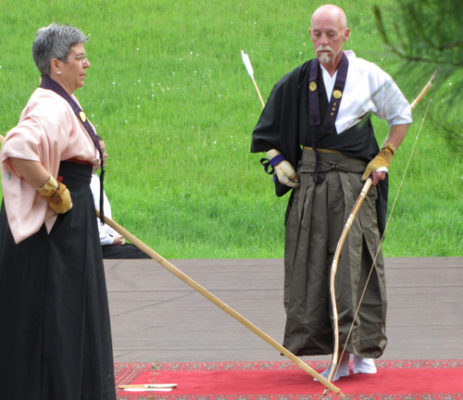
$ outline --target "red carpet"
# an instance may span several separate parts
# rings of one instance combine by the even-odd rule
[[[119,400],[231,400],[300,400],[337,399],[336,395],[323,396],[324,386],[313,381],[312,377],[289,361],[276,361],[274,362],[211,362],[161,363],[157,364],[141,363],[116,363],[115,368]],[[463,400],[463,360],[381,361],[377,361],[378,373],[374,375],[351,375],[334,383],[345,395],[347,400],[355,399],[368,400]],[[119,389],[120,384],[145,384],[148,383],[176,383],[178,387],[169,392],[142,392],[134,393]],[[328,361],[313,361],[308,364],[319,372],[328,366]]]

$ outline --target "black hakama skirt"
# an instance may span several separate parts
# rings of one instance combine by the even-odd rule
[[[108,302],[102,257],[93,198],[89,188],[92,166],[62,162],[59,173],[72,195],[73,208],[65,214],[59,214],[50,234],[43,225],[40,231],[15,245],[8,224],[3,204],[0,216],[0,315],[2,319],[0,331],[0,397],[11,400],[116,400]]]

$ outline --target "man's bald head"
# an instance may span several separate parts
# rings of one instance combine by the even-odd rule
[[[313,43],[316,54],[319,61],[328,71],[332,75],[333,75],[342,56],[343,44],[349,38],[350,31],[347,25],[346,16],[343,10],[335,5],[328,4],[318,7],[312,15],[311,24],[309,31],[311,39]]]
[[[347,29],[347,19],[345,13],[342,8],[338,6],[330,4],[325,4],[316,9],[312,15],[311,22],[311,27],[314,23],[314,19],[324,19],[328,18],[333,20],[337,22],[342,29]]]

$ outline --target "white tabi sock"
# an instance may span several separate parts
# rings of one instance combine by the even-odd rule
[[[362,358],[356,355],[354,355],[353,362],[353,372],[356,374],[374,374],[378,371],[375,365],[374,359],[370,358]]]
[[[343,355],[342,359],[336,372],[332,380],[332,382],[336,381],[343,377],[349,376],[349,358],[350,354],[346,352]],[[327,379],[329,375],[331,370],[331,366],[330,366],[321,373],[320,375]],[[319,381],[315,378],[314,379],[315,381]]]

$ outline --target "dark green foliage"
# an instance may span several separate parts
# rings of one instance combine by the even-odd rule
[[[407,0],[396,0],[395,13],[385,12],[378,6],[374,6],[374,13],[378,29],[385,44],[404,61],[402,70],[412,81],[416,80],[421,81],[437,69],[438,75],[435,85],[432,105],[429,109],[429,119],[434,125],[436,130],[446,138],[451,148],[459,153],[463,151],[463,138],[462,134],[463,122],[461,111],[461,96],[463,92],[463,26],[462,22],[463,4],[462,0],[425,0],[421,1]]]

